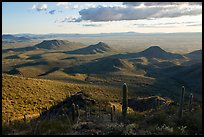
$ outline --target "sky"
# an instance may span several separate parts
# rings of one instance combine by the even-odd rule
[[[60,33],[75,33],[84,34],[103,33],[126,32],[155,33],[161,32],[164,33],[187,32],[202,32],[202,2],[2,2],[2,34],[11,34],[26,33],[37,34]]]

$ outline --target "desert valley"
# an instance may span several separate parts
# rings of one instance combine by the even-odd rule
[[[196,2],[81,2],[2,2],[2,79],[2,135],[9,135],[202,135],[202,2]]]
[[[143,113],[154,115],[150,112],[157,108],[152,104],[158,99],[163,100],[166,107],[173,109],[170,115],[176,117],[181,91],[181,87],[185,85],[185,102],[187,108],[190,93],[193,93],[193,102],[195,106],[194,110],[199,116],[202,99],[202,49],[186,53],[178,53],[166,51],[159,46],[153,45],[141,51],[135,52],[121,50],[116,46],[112,46],[104,42],[95,43],[88,45],[78,42],[57,38],[47,40],[39,38],[32,39],[32,37],[23,37],[8,35],[2,35],[3,45],[2,53],[3,57],[2,63],[3,69],[3,78],[3,122],[23,120],[24,115],[37,115],[66,99],[75,95],[76,93],[81,92],[94,100],[95,105],[89,107],[104,105],[104,110],[100,113],[108,113],[111,106],[115,105],[118,110],[119,116],[121,109],[122,87],[124,83],[127,83],[128,89],[129,104],[130,114],[135,115],[147,115]],[[143,99],[143,108],[137,102],[138,99]],[[80,109],[84,109],[84,104],[81,104]],[[14,40],[22,38],[21,41]],[[149,102],[147,98],[153,101]],[[159,112],[163,114],[168,112]],[[166,104],[165,102],[172,102]],[[161,107],[159,104],[157,107]]]

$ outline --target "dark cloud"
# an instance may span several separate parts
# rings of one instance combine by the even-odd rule
[[[144,4],[146,6],[158,6],[173,5],[180,5],[186,3],[184,4],[193,5],[202,5],[202,2],[123,2],[123,5],[130,6],[141,6],[139,5]]]
[[[48,12],[50,13],[49,14],[53,15],[54,13],[55,15],[56,10],[52,10]]]
[[[61,22],[79,22],[83,21],[102,22],[111,21],[132,20],[153,19],[160,18],[171,18],[183,16],[189,16],[198,15],[202,14],[202,7],[200,6],[191,6],[194,5],[199,5],[203,3],[199,2],[125,2],[124,1],[123,6],[101,6],[83,9],[79,11],[80,17],[76,18],[66,18]],[[143,7],[137,7],[142,4],[142,3],[147,6]],[[183,4],[185,4],[183,3],[188,4],[185,6],[179,6]],[[167,5],[177,5],[175,6],[165,6]],[[159,5],[160,6],[155,6],[155,5]]]
[[[134,26],[146,28],[156,28],[171,27],[176,27],[176,25],[180,25],[181,24],[187,26],[199,26],[203,24],[197,22],[191,21],[187,21],[189,22],[172,22],[160,23],[150,24],[146,24],[142,23],[144,24],[138,23],[134,24]]]
[[[202,26],[202,24],[186,24],[186,26]]]
[[[168,8],[160,6],[158,7],[146,7],[142,8],[128,7],[104,7],[100,6],[100,7],[85,9],[84,9],[78,12],[82,16],[75,21],[75,22],[85,20],[89,20],[94,22],[107,21],[112,21],[129,20],[133,20],[148,19],[153,18],[178,17],[188,15],[197,15],[202,14],[202,8],[198,8],[184,7],[182,9],[177,7],[168,7]]]
[[[103,26],[101,24],[83,24],[84,27],[96,27]]]
[[[138,26],[136,27],[143,28],[172,28],[177,26],[171,25],[148,25],[144,24],[135,25]]]
[[[61,23],[68,22],[81,22],[82,21],[81,18],[69,17],[64,18],[61,22]]]
[[[189,5],[198,5],[202,6],[202,2],[188,2]]]
[[[98,8],[94,8],[84,9],[78,12],[80,13],[82,21],[83,20],[88,20],[96,22],[101,21],[112,21],[129,20],[133,20],[144,19],[152,16],[155,14],[160,12],[161,10],[161,8],[156,8],[140,9],[136,9],[131,7],[127,8],[113,7],[96,7]]]

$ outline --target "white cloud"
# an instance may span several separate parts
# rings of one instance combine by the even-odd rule
[[[57,4],[55,5],[60,6],[67,6],[68,4],[68,2],[57,2]]]
[[[59,7],[64,7],[66,9],[71,9],[72,10],[76,9],[80,9],[95,8],[96,6],[96,5],[91,3],[79,4],[68,2],[58,2],[56,5]]]
[[[97,5],[91,4],[81,4],[83,5],[75,4],[70,4],[65,7],[68,9],[82,9],[95,8],[96,6]]]
[[[34,4],[31,9],[36,9],[36,5]]]
[[[97,6],[93,4],[85,4],[78,7],[81,9],[94,8]]]
[[[43,11],[47,10],[47,6],[48,8],[47,4],[34,4],[31,9],[34,9],[32,10],[36,9],[38,11],[42,11],[45,10]]]

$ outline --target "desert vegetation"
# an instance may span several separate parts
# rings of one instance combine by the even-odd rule
[[[202,134],[202,110],[198,103],[193,101],[190,97],[192,108],[189,112],[188,101],[183,102],[183,99],[178,105],[172,100],[159,97],[149,97],[136,99],[135,105],[132,105],[131,96],[128,96],[128,89],[127,84],[121,85],[121,90],[111,89],[106,87],[88,86],[83,84],[79,85],[69,84],[62,82],[29,78],[25,78],[17,76],[12,76],[5,74],[7,75],[3,75],[3,107],[3,134],[63,134],[67,135],[72,134],[79,134],[124,135],[173,134]],[[148,109],[134,111],[133,107],[140,103],[145,105],[141,106]],[[12,89],[8,87],[9,85],[18,86]],[[33,86],[32,90],[25,90],[26,88],[30,88]],[[21,85],[16,84],[20,82],[25,83]],[[183,115],[179,115],[182,108]],[[184,87],[182,87],[182,93],[184,92]],[[185,94],[181,94],[182,99]],[[123,91],[123,94],[118,93]],[[11,78],[13,82],[11,83]],[[19,89],[24,89],[23,91]],[[29,103],[24,103],[29,101]]]

